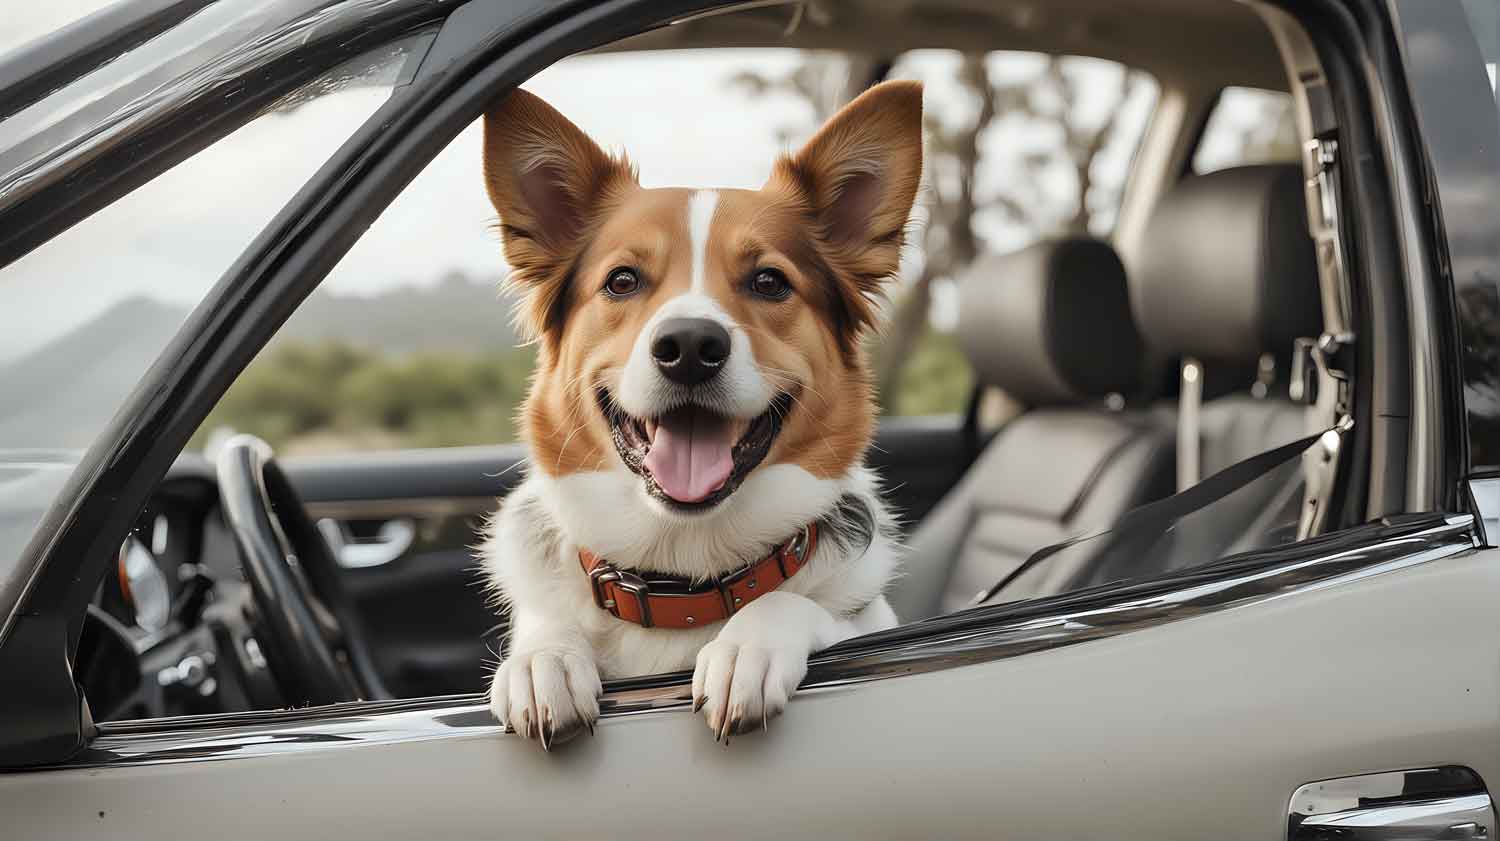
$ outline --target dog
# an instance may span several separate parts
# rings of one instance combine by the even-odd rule
[[[485,113],[483,170],[519,302],[515,320],[537,346],[537,366],[519,422],[531,456],[527,475],[489,521],[479,552],[487,584],[509,616],[508,642],[488,695],[496,720],[548,748],[595,727],[602,679],[692,669],[693,706],[718,740],[762,727],[782,710],[807,672],[809,655],[844,638],[897,624],[884,593],[898,569],[898,543],[875,476],[862,462],[875,432],[877,409],[861,340],[878,319],[884,288],[896,273],[922,171],[922,87],[895,80],[872,87],[833,116],[797,153],[780,157],[761,190],[643,189],[626,157],[610,155],[552,107],[525,90],[512,93]]]

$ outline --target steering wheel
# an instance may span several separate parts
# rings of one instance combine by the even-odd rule
[[[359,623],[339,580],[336,560],[278,465],[268,444],[253,435],[238,435],[226,442],[215,464],[221,505],[235,540],[255,607],[250,619],[269,667],[288,705],[316,705],[386,696],[374,671]]]

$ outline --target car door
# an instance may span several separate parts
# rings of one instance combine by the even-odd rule
[[[601,832],[620,838],[683,837],[711,826],[719,837],[953,837],[1270,838],[1287,834],[1294,792],[1311,781],[1339,781],[1356,795],[1401,800],[1402,786],[1362,790],[1357,779],[1373,773],[1465,767],[1487,782],[1500,774],[1496,617],[1488,607],[1500,594],[1500,552],[1473,550],[1466,518],[1363,531],[1301,556],[1150,592],[1032,607],[1028,615],[969,616],[878,645],[855,645],[819,658],[807,686],[769,732],[717,744],[688,707],[688,691],[680,679],[617,685],[608,690],[596,735],[552,753],[498,729],[479,698],[226,717],[218,720],[108,725],[85,753],[57,769],[0,776],[0,800],[18,837],[160,837],[166,792],[171,793],[170,831],[187,838],[233,826],[236,837],[491,837],[570,837]],[[1487,796],[1463,771],[1468,787],[1442,800],[1472,803]],[[745,794],[759,789],[775,803],[772,809]]]
[[[1472,513],[1435,511],[1388,518],[1271,551],[1236,557],[1171,575],[1032,602],[984,607],[844,644],[817,657],[806,686],[768,732],[717,744],[690,710],[684,675],[612,683],[597,734],[554,754],[501,730],[477,696],[99,725],[82,750],[38,768],[0,774],[0,809],[17,838],[229,835],[237,837],[568,837],[597,833],[620,837],[715,836],[1269,838],[1372,804],[1441,817],[1468,808],[1453,824],[1475,837],[1494,830],[1486,786],[1500,779],[1500,620],[1491,607],[1500,596],[1500,552]],[[550,18],[522,32],[503,16],[489,36],[469,17],[447,70],[413,85],[454,108],[409,115],[414,138],[456,124],[547,57],[659,21],[660,7],[623,3]],[[297,467],[303,495],[332,518],[359,521],[362,513],[331,507],[361,493],[352,467],[311,463]],[[369,217],[316,205],[310,190],[279,223],[348,234]],[[327,177],[375,152],[399,155],[369,135],[347,148]],[[147,420],[189,410],[174,401],[126,405]],[[411,479],[370,491],[387,501],[416,493]],[[20,672],[0,672],[12,697],[30,697]],[[369,173],[372,188],[400,181],[402,171]],[[436,499],[468,487],[452,479],[434,483]],[[472,89],[443,86],[468,72],[482,81]],[[275,325],[263,325],[245,341],[263,341]],[[485,77],[496,57],[509,71]],[[190,433],[160,445],[175,452]],[[1456,387],[1457,367],[1438,372]],[[176,388],[159,373],[148,385]],[[242,291],[229,285],[210,304]],[[284,244],[269,236],[257,250]]]

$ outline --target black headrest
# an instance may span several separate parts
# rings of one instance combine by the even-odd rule
[[[1323,332],[1314,244],[1308,230],[1302,173],[1297,165],[1261,165],[1240,167],[1185,178],[1159,202],[1146,231],[1138,275],[1134,280],[1136,311],[1141,330],[1154,351],[1169,356],[1186,356],[1239,366],[1252,365],[1266,351],[1282,358],[1291,352],[1294,338],[1316,336]]]
[[[1028,406],[1073,403],[1114,393],[1129,394],[1138,389],[1144,346],[1133,321],[1123,265],[1111,245],[1082,236],[1041,242],[1013,253],[978,259],[960,281],[958,338],[981,383],[1000,387]]]

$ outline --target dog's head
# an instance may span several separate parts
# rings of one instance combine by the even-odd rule
[[[642,189],[624,157],[611,157],[563,116],[532,94],[518,90],[485,115],[485,183],[496,209],[513,284],[523,293],[519,322],[539,343],[538,368],[522,415],[536,469],[555,476],[594,471],[630,471],[657,510],[679,516],[705,513],[730,498],[753,471],[769,465],[793,465],[822,480],[842,476],[860,460],[873,432],[875,407],[859,339],[876,315],[881,287],[897,270],[903,235],[920,179],[922,90],[917,82],[890,82],[871,89],[839,112],[797,154],[779,159],[767,184],[760,190]]]

